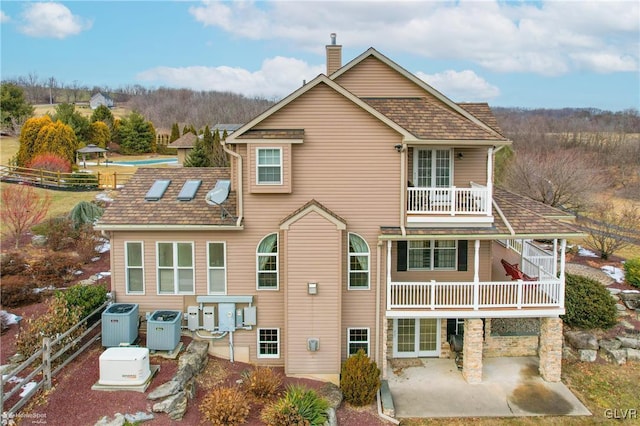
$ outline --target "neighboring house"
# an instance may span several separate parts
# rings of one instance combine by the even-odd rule
[[[193,148],[194,148],[198,137],[191,132],[187,132],[179,138],[167,145],[168,148],[177,148],[177,154],[178,164],[182,166]]]
[[[101,105],[107,106],[109,108],[114,108],[114,102],[112,98],[105,94],[98,92],[91,97],[89,103],[92,110],[96,109]]]
[[[493,186],[494,153],[511,143],[501,132],[487,103],[455,103],[372,47],[342,67],[340,45],[327,46],[328,70],[232,133],[223,144],[231,158],[231,168],[139,169],[102,217],[96,228],[110,234],[112,287],[119,302],[140,303],[140,313],[172,308],[186,313],[195,335],[211,339],[211,354],[259,364],[284,366],[287,375],[321,378],[338,382],[341,362],[361,348],[385,370],[390,358],[451,357],[450,342],[457,334],[463,343],[463,375],[469,383],[481,382],[483,356],[539,356],[541,377],[553,382],[560,379],[564,293],[564,260],[566,239],[582,235],[564,220],[571,216]],[[524,275],[531,281],[510,280],[502,263],[503,259]],[[553,250],[544,252],[532,240],[548,240]],[[179,201],[178,196],[186,182],[193,192]],[[171,180],[164,194],[161,180]]]
[[[210,128],[212,129],[210,130],[218,130],[220,134],[221,138],[226,130],[228,136],[229,135],[231,134],[243,125],[241,124],[235,124],[219,123]]]

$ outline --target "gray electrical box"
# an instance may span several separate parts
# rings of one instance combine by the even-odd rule
[[[231,332],[235,331],[236,318],[235,317],[236,314],[235,309],[235,303],[218,303],[219,314],[219,331],[224,332]]]
[[[256,326],[257,324],[257,316],[256,307],[254,306],[247,306],[249,307],[244,307],[243,312],[244,310],[244,325],[247,326]]]
[[[188,306],[187,311],[187,327],[189,331],[196,331],[199,327],[199,311],[198,306]]]
[[[204,330],[209,331],[215,331],[215,306],[203,306],[203,326]]]
[[[307,343],[308,345],[307,350],[311,352],[315,352],[319,350],[319,338],[308,338]]]
[[[243,309],[241,308],[237,308],[236,311],[236,328],[240,328],[243,327],[244,320],[243,317]]]

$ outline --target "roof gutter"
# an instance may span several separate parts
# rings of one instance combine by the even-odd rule
[[[99,223],[94,226],[94,229],[102,232],[109,231],[157,231],[161,230],[166,231],[239,231],[243,230],[243,226],[235,225],[188,225],[154,224],[101,224]]]
[[[243,176],[242,163],[242,157],[236,152],[229,149],[225,141],[221,139],[220,142],[224,151],[237,159],[238,168],[236,189],[237,195],[238,219],[237,217],[236,227],[240,228],[242,223],[243,217],[243,191],[242,180]]]

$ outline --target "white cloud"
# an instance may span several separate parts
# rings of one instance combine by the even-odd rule
[[[426,1],[398,2],[329,1],[325,2],[205,2],[189,9],[195,20],[206,26],[218,27],[238,37],[259,40],[281,40],[320,54],[325,40],[329,42],[329,32],[338,32],[338,42],[349,48],[360,49],[374,46],[380,50],[399,50],[431,59],[471,61],[489,70],[499,72],[531,72],[544,75],[558,75],[580,69],[601,72],[639,70],[638,37],[640,33],[640,3],[634,0],[609,1],[559,1],[525,2],[479,1],[442,2]],[[612,61],[603,65],[601,53],[606,51]]]
[[[10,17],[3,12],[5,11],[0,11],[0,23],[4,23],[10,21]]]
[[[500,91],[497,87],[490,84],[471,70],[456,71],[452,70],[448,70],[443,72],[430,75],[422,72],[417,72],[416,76],[429,84],[448,97],[458,102],[470,102],[481,101],[485,102],[500,95]]]
[[[50,2],[52,3],[32,3],[27,6],[22,16],[23,20],[23,24],[20,29],[25,34],[35,37],[55,38],[62,39],[72,35],[76,35],[85,30],[91,28],[92,22],[79,16],[75,15],[63,4]]]
[[[251,72],[245,69],[224,66],[214,67],[195,66],[185,67],[158,67],[139,73],[137,77],[141,80],[163,86],[185,88],[196,90],[206,90],[225,91],[239,93],[249,97],[280,98],[290,93],[303,84],[303,80],[309,81],[324,71],[324,66],[312,66],[303,61],[294,58],[276,57],[264,61],[260,70]]]

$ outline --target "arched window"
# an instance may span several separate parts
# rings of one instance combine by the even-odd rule
[[[278,237],[277,233],[266,235],[260,242],[257,249],[257,289],[278,290]]]
[[[349,233],[348,276],[348,289],[350,290],[369,289],[370,264],[369,260],[370,256],[369,248],[365,240],[357,234]]]

